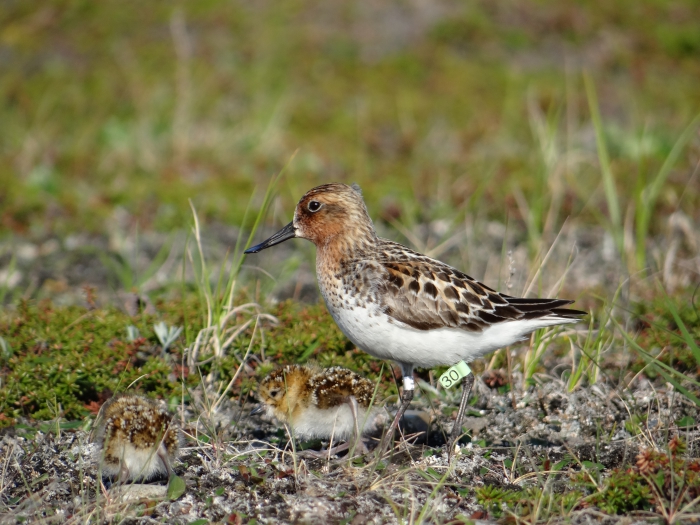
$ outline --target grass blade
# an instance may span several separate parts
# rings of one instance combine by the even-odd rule
[[[595,132],[598,155],[603,180],[604,190],[612,227],[612,232],[619,251],[623,253],[623,237],[621,215],[619,200],[611,167],[610,159],[604,135],[604,131],[600,114],[597,96],[591,77],[588,73],[584,73],[584,80],[591,117],[594,126]]]

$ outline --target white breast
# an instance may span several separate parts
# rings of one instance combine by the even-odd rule
[[[351,409],[348,403],[344,403],[334,408],[328,409],[320,409],[314,406],[310,406],[290,421],[294,435],[303,440],[316,439],[328,439],[332,435],[335,441],[349,441],[355,434],[355,424]],[[374,431],[382,419],[379,407],[374,407],[370,410],[358,406],[358,426],[361,430],[361,435]]]
[[[149,448],[134,447],[131,443],[125,443],[121,448],[115,451],[121,462],[129,470],[129,479],[149,479],[155,475],[160,473],[165,474],[167,471],[163,462],[159,456],[155,447]],[[105,474],[112,476],[117,476],[120,472],[120,465],[114,465],[105,462],[102,467]],[[162,454],[167,455],[164,445],[159,445]]]

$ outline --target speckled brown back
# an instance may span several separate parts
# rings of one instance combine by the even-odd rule
[[[163,405],[154,400],[134,395],[117,395],[106,402],[101,409],[96,422],[96,441],[105,448],[105,461],[119,462],[120,449],[127,443],[140,450],[152,450],[162,442],[169,455],[174,455],[179,447],[179,432],[172,420],[172,416]]]
[[[319,409],[328,409],[348,402],[349,396],[354,396],[360,406],[368,407],[371,403],[375,388],[373,383],[367,379],[352,371],[341,367],[333,367],[313,376],[309,381],[313,402]]]

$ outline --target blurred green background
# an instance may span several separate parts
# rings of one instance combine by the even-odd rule
[[[557,230],[569,215],[586,223],[616,227],[644,206],[652,212],[646,223],[632,222],[645,235],[663,229],[667,214],[679,209],[697,222],[700,212],[700,183],[694,174],[700,154],[700,136],[688,127],[700,110],[700,3],[694,0],[550,1],[416,1],[350,2],[327,0],[152,2],[9,0],[0,9],[0,233],[39,239],[77,232],[102,233],[120,212],[144,230],[165,231],[191,223],[190,198],[204,221],[239,225],[252,193],[261,202],[262,189],[298,150],[283,180],[273,211],[280,223],[289,219],[296,200],[311,186],[329,181],[360,182],[373,216],[407,224],[468,213],[481,217],[523,222],[531,234]],[[619,217],[611,209],[610,187],[605,187],[599,154],[603,138]],[[601,118],[599,127],[591,117],[595,91]]]

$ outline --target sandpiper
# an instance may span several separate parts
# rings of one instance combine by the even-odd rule
[[[444,263],[377,236],[358,186],[333,183],[316,187],[307,192],[297,204],[292,222],[265,241],[249,249],[245,253],[255,253],[295,237],[308,239],[317,246],[316,272],[321,293],[332,316],[343,333],[357,346],[375,357],[392,360],[400,365],[403,375],[403,389],[400,406],[387,435],[392,436],[415,393],[413,370],[415,366],[426,368],[468,362],[521,340],[537,329],[579,321],[585,312],[562,308],[574,301],[562,299],[517,298],[498,292]],[[450,456],[461,433],[462,423],[474,377],[469,373],[461,379],[463,390],[457,417],[448,442],[448,452]]]
[[[266,409],[268,414],[287,424],[294,436],[302,440],[331,438],[348,442],[354,436],[356,445],[363,452],[364,447],[360,439],[361,435],[374,431],[381,418],[380,409],[373,404],[375,385],[369,380],[346,368],[334,367],[323,369],[313,365],[288,365],[270,373],[260,384],[258,394],[262,404],[257,412]],[[345,444],[331,449],[330,453],[334,454],[349,447]]]
[[[99,444],[102,450],[102,472],[122,483],[131,480],[147,480],[159,474],[172,475],[173,471],[171,465],[179,450],[180,433],[170,414],[163,404],[151,399],[140,396],[123,394],[114,396],[103,405],[96,419],[92,435],[95,442]]]

